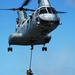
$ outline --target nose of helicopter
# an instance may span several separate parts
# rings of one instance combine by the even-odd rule
[[[54,20],[53,21],[59,20],[59,17],[55,14],[42,14],[38,16],[43,20],[48,21]]]
[[[54,14],[43,14],[39,15],[40,18],[42,23],[45,23],[43,24],[50,22],[50,23],[54,23],[59,24],[60,19],[58,15]]]

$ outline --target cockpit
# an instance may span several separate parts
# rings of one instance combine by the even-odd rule
[[[39,14],[51,13],[56,14],[57,14],[56,10],[52,7],[42,7],[41,9],[40,7]]]
[[[54,23],[59,24],[60,19],[56,10],[54,9],[56,8],[50,7],[41,7],[37,9],[35,13],[37,23],[39,21],[42,25],[42,23],[45,24],[50,23],[54,24],[56,24]]]

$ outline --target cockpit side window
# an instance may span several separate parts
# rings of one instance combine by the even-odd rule
[[[56,14],[56,10],[53,8],[52,7],[52,11],[55,15]]]
[[[55,9],[52,7],[48,7],[47,9],[49,13],[52,13],[57,14]]]
[[[38,9],[35,13],[35,16],[38,16],[39,12],[39,11]]]

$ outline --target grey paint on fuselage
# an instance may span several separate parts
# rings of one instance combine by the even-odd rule
[[[20,26],[16,32],[10,35],[9,40],[9,45],[38,45],[42,44],[40,45],[44,44],[49,43],[50,39],[51,41],[51,36],[48,34],[55,29],[59,24],[60,20],[59,15],[58,17],[57,13],[53,14],[55,13],[45,13],[39,14],[40,9],[44,8],[44,9],[48,10],[46,9],[51,7],[48,6],[43,6],[39,7],[32,15],[32,18],[28,18],[28,19],[21,23],[20,22]],[[23,14],[23,11],[21,11],[22,13],[19,13],[23,15],[21,16],[22,20],[24,18]],[[17,11],[19,12],[21,12],[19,11]],[[23,18],[22,17],[23,16]]]

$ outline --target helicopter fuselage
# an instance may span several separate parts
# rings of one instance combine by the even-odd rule
[[[20,25],[15,33],[11,34],[9,38],[9,45],[43,45],[47,43],[49,43],[50,39],[51,41],[51,36],[48,34],[55,29],[56,27],[57,29],[57,27],[60,23],[60,19],[57,13],[56,14],[56,10],[52,7],[44,6],[46,7],[41,6],[43,7],[39,7],[32,15],[31,14],[29,18],[24,21],[20,23]],[[21,12],[23,11],[22,9]]]

